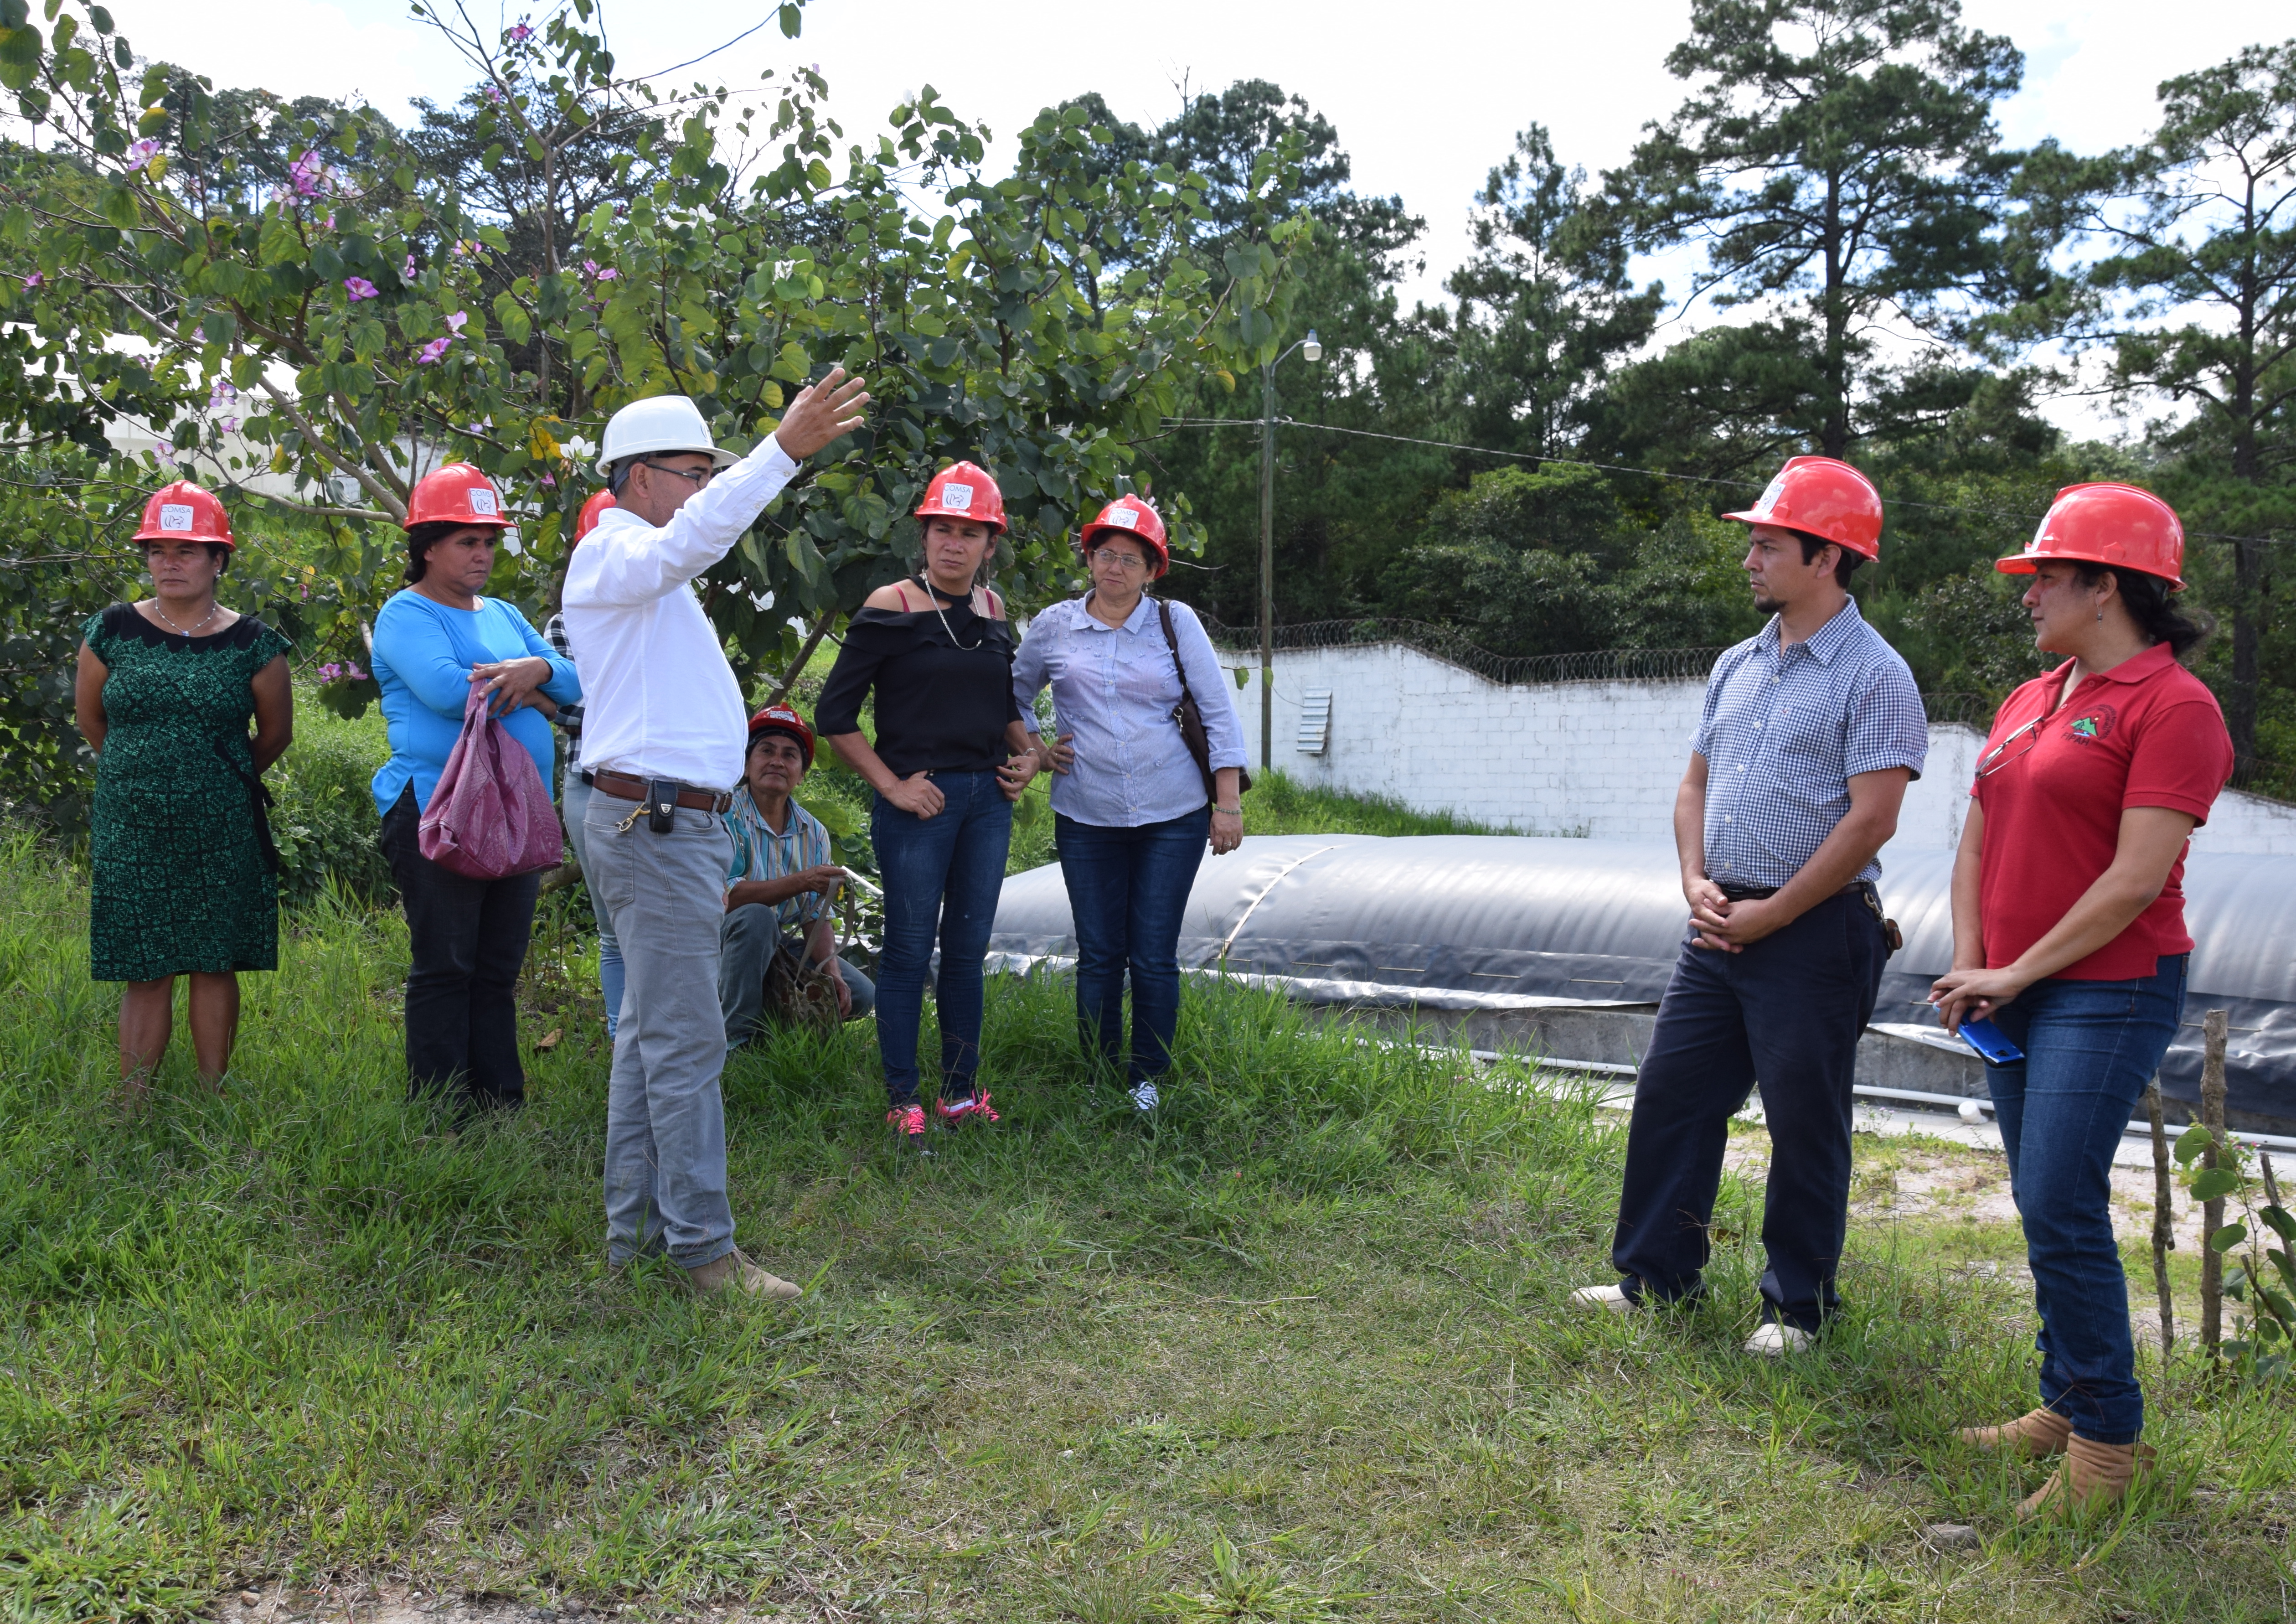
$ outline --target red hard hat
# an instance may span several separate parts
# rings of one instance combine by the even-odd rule
[[[934,475],[914,515],[922,519],[939,517],[987,523],[1000,532],[1007,528],[1001,493],[994,479],[985,470],[970,462],[958,462]]]
[[[815,734],[811,727],[794,709],[785,704],[774,704],[760,709],[750,718],[748,726],[748,742],[753,746],[759,734],[766,732],[780,732],[800,742],[808,767],[816,758]]]
[[[470,464],[458,463],[445,464],[420,480],[411,491],[404,529],[433,521],[507,529],[513,522],[506,513],[499,491],[483,472]]]
[[[597,524],[603,513],[617,504],[611,490],[599,490],[588,498],[579,511],[573,534],[573,544],[578,545]]]
[[[1884,510],[1877,490],[1866,477],[1847,463],[1828,457],[1808,455],[1789,459],[1750,509],[1723,515],[1726,519],[1776,526],[1808,534],[1836,544],[1869,560],[1877,558]]]
[[[235,548],[225,508],[215,496],[191,480],[178,480],[161,487],[145,504],[141,525],[133,540],[191,541],[214,543]]]
[[[2008,573],[2032,573],[2045,558],[2087,562],[2157,576],[2180,589],[2185,534],[2176,512],[2159,496],[2136,486],[2113,482],[2095,482],[2063,487],[2021,554],[1997,561],[1997,570]]]
[[[1143,542],[1152,554],[1152,579],[1162,577],[1169,569],[1169,553],[1164,523],[1145,497],[1128,496],[1111,503],[1084,529],[1079,550],[1089,554],[1097,536],[1104,531],[1129,535]]]

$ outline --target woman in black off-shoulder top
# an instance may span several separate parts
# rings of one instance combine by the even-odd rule
[[[937,939],[941,956],[935,996],[941,1037],[940,1086],[934,1109],[945,1127],[999,1120],[977,1077],[983,997],[982,966],[1009,849],[1013,806],[1037,768],[1011,692],[1014,640],[997,595],[978,583],[1004,525],[1000,493],[986,472],[962,462],[935,476],[917,513],[924,521],[924,570],[878,591],[854,617],[816,712],[826,742],[876,790],[871,829],[885,890],[886,924],[878,972],[876,1016],[892,1126],[905,1146],[922,1152],[927,1129],[917,1063],[923,983]],[[860,709],[874,690],[875,743],[859,731]]]

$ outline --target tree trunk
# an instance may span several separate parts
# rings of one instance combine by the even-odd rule
[[[2155,1170],[2155,1201],[2152,1240],[2156,1292],[2160,1311],[2160,1337],[2162,1371],[2165,1377],[2174,1350],[2174,1305],[2167,1257],[2175,1245],[2171,1200],[2173,1188],[2170,1150],[2165,1130],[2162,1100],[2157,1073],[2145,1093]]]
[[[1842,287],[1846,275],[1841,255],[1841,181],[1838,174],[1828,174],[1824,250],[1825,267],[1824,370],[1829,394],[1822,435],[1823,454],[1834,458],[1846,457],[1849,439],[1847,334],[1849,314]]]
[[[2263,564],[2259,543],[2244,540],[2234,543],[2234,600],[2233,608],[2231,690],[2226,712],[2226,723],[2234,751],[2233,785],[2244,785],[2252,780],[2257,751],[2259,652]]]

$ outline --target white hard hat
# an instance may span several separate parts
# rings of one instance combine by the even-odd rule
[[[607,423],[596,471],[602,478],[611,479],[614,463],[634,457],[660,453],[701,453],[711,455],[718,468],[728,467],[741,459],[715,447],[710,431],[691,398],[668,394],[635,401],[618,411]]]

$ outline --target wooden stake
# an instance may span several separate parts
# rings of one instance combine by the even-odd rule
[[[2204,1014],[2204,1063],[2201,1098],[2202,1121],[2211,1136],[2201,1159],[2202,1169],[2214,1169],[2219,1165],[2219,1149],[2225,1142],[2226,1060],[2228,1028],[2227,1012],[2218,1008]],[[2200,1341],[2203,1349],[2213,1352],[2220,1344],[2222,1330],[2222,1257],[2209,1242],[2224,1223],[2224,1201],[2219,1197],[2203,1202]]]
[[[2175,1247],[2171,1201],[2173,1187],[2170,1152],[2165,1128],[2162,1100],[2157,1074],[2146,1092],[2155,1173],[2155,1211],[2152,1228],[2153,1267],[2160,1312],[2160,1332],[2162,1367],[2165,1375],[2172,1353],[2174,1336],[2174,1310],[2167,1254]]]

